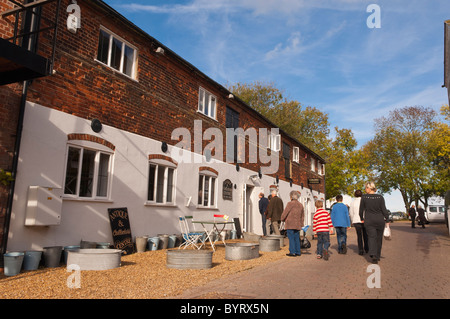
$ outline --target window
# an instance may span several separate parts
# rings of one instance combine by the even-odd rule
[[[150,163],[149,166],[148,194],[147,200],[151,203],[164,204],[175,204],[174,188],[175,168],[166,166],[159,164],[154,163]]]
[[[202,113],[211,118],[216,119],[216,97],[204,89],[200,87],[199,94],[199,96],[198,111]]]
[[[235,131],[235,134],[227,134],[226,153],[227,162],[231,162],[238,163],[238,136]],[[233,109],[227,106],[226,109],[226,128],[231,128],[235,130],[239,128],[239,113]]]
[[[291,171],[292,169],[290,157],[290,146],[287,144],[283,142],[283,156],[285,164],[285,177],[289,179],[291,178],[292,173]]]
[[[216,199],[216,177],[205,175],[199,174],[199,181],[198,202],[198,206],[202,207],[206,207],[215,208],[217,200]]]
[[[74,197],[85,198],[107,198],[109,189],[111,158],[111,154],[100,151],[85,148],[81,147],[69,146],[66,167],[66,174],[65,179],[64,194]]]
[[[137,50],[118,37],[113,35],[109,32],[101,28],[100,32],[98,49],[97,60],[118,71],[127,75],[132,78],[136,78],[135,72],[135,68],[137,57]]]
[[[318,165],[318,174],[323,175],[324,175],[324,164],[323,164],[318,161],[317,163]]]
[[[299,163],[299,147],[293,147],[293,161]]]
[[[280,151],[281,145],[281,135],[277,134],[269,133],[268,138],[268,148],[269,148],[274,151]]]
[[[311,157],[311,170],[314,171],[315,171],[315,164],[316,160],[315,159]]]

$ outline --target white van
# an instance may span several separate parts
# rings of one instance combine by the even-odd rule
[[[426,217],[429,222],[445,222],[445,213],[446,207],[443,205],[431,205],[427,207],[426,213]]]

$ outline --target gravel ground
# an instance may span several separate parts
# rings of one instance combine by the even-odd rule
[[[138,299],[151,299],[174,298],[186,289],[205,284],[211,280],[223,277],[270,263],[284,257],[288,250],[288,244],[276,252],[260,252],[260,257],[255,259],[231,261],[225,260],[225,247],[219,244],[213,255],[212,269],[188,270],[170,269],[166,267],[166,250],[148,251],[121,257],[122,264],[120,268],[101,271],[81,271],[81,288],[68,288],[67,281],[71,273],[67,272],[65,266],[54,268],[40,268],[34,271],[22,271],[19,275],[8,277],[0,273],[0,299]],[[242,240],[230,240],[226,242],[245,242]]]

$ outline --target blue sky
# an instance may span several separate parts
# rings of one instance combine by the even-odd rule
[[[383,1],[345,0],[192,0],[185,1],[169,0],[141,1],[107,0],[106,2],[139,27],[154,37],[216,81],[222,84],[259,81],[273,82],[291,99],[299,101],[305,106],[313,106],[328,114],[331,129],[335,126],[352,129],[360,146],[373,136],[373,119],[383,116],[388,116],[390,110],[405,106],[422,105],[439,110],[440,106],[448,103],[447,90],[441,87],[443,83],[444,21],[450,19],[450,0],[387,0]],[[371,13],[366,11],[369,4],[377,4],[381,11],[381,28],[369,28],[366,22]],[[391,209],[402,209],[397,204]]]

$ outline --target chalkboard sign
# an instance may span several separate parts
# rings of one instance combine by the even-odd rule
[[[131,230],[129,220],[129,216],[127,208],[109,208],[108,211],[109,217],[112,233],[114,244],[114,248],[122,250],[126,255],[134,253],[134,247],[131,234]]]
[[[233,184],[229,179],[225,179],[223,183],[222,196],[224,200],[231,200],[232,202],[233,188]]]

